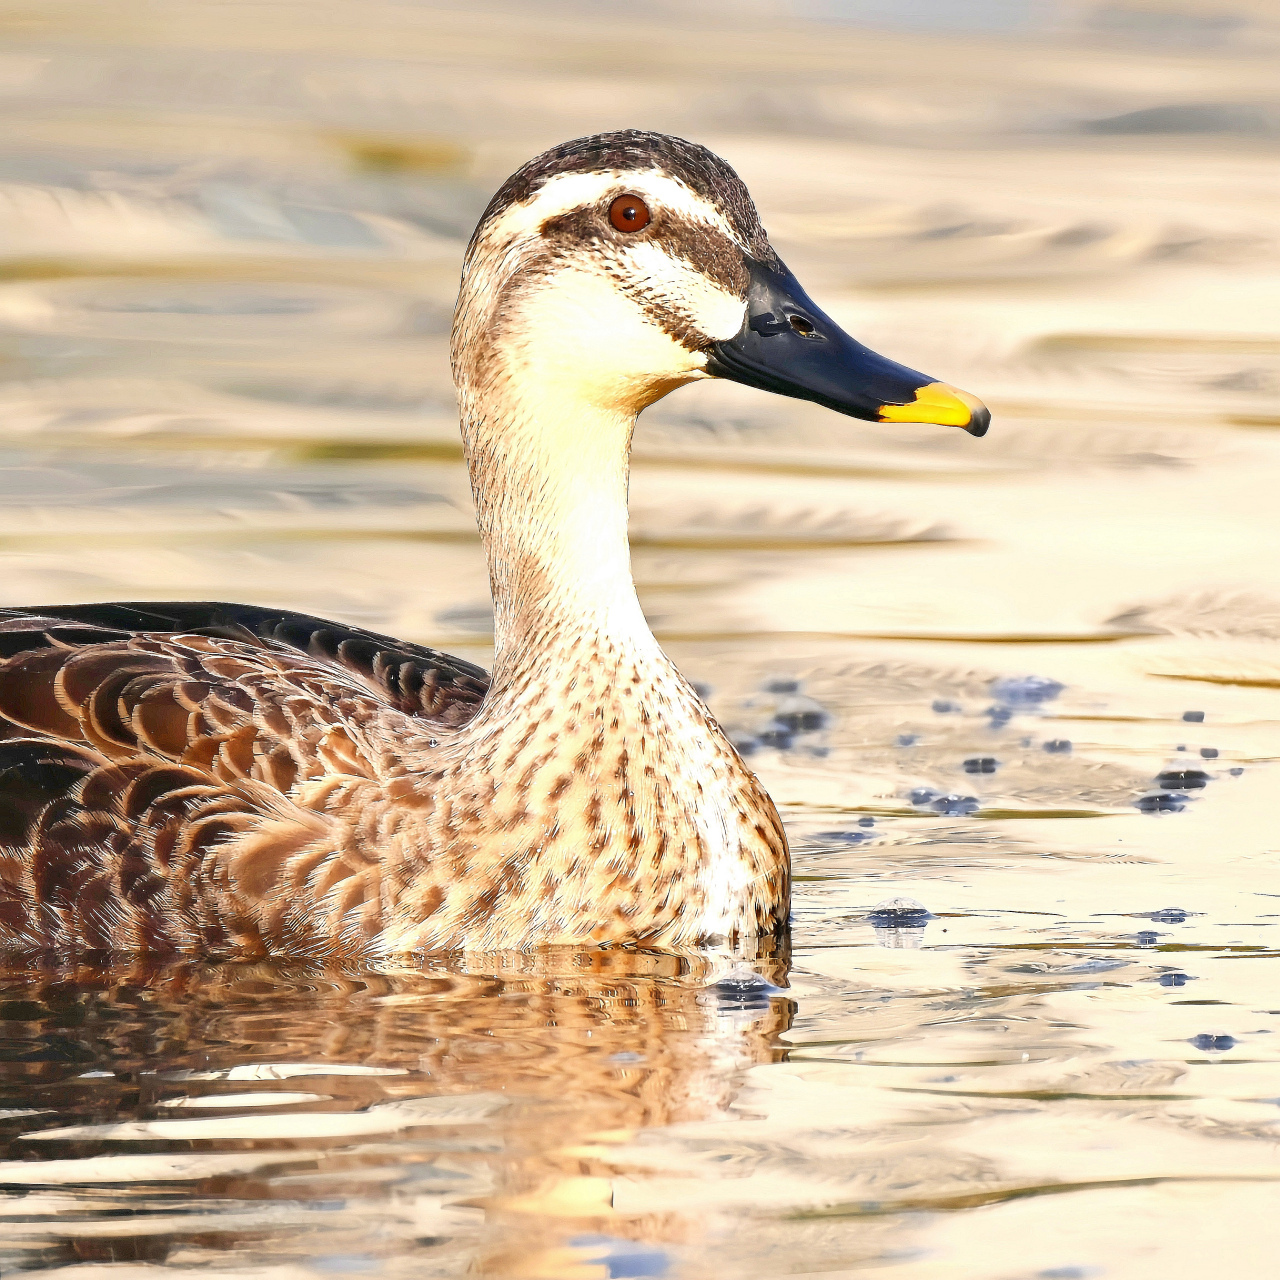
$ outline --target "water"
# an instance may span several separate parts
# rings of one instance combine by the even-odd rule
[[[571,953],[443,959],[419,972],[326,971],[285,964],[6,973],[0,981],[0,1266],[84,1278],[504,1275],[548,1278],[857,1276],[1002,1280],[1268,1274],[1275,1264],[1279,1117],[1280,514],[1280,256],[1277,246],[1280,27],[1267,4],[920,6],[908,24],[880,5],[628,7],[68,2],[0,5],[0,590],[5,601],[227,598],[324,613],[487,660],[491,617],[453,416],[444,345],[462,245],[487,196],[519,161],[561,138],[630,122],[696,136],[727,156],[752,186],[779,250],[818,300],[873,348],[982,395],[996,415],[991,435],[860,424],[727,384],[684,389],[642,419],[632,487],[636,574],[649,618],[783,806],[796,854],[795,924],[787,948],[758,956]]]

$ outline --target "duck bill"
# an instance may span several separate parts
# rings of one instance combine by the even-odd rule
[[[961,427],[976,437],[986,434],[991,414],[976,397],[885,358],[854,340],[812,302],[790,271],[780,262],[773,266],[752,261],[746,318],[739,334],[710,346],[706,370],[713,375],[795,398],[811,400],[843,414],[869,421],[918,422]]]

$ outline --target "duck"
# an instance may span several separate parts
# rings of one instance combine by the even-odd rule
[[[791,881],[788,840],[776,807],[692,686],[657,643],[640,608],[630,568],[627,497],[631,438],[639,412],[688,382],[721,377],[868,421],[933,423],[983,435],[991,415],[977,398],[874,353],[851,337],[811,300],[771,246],[747,187],[727,162],[703,146],[667,134],[625,129],[564,142],[524,164],[493,195],[466,248],[450,346],[462,437],[495,610],[492,672],[429,647],[297,612],[216,602],[131,602],[0,608],[0,951],[358,959],[560,946],[670,948],[742,945],[786,931]]]

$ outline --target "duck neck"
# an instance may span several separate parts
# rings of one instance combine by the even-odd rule
[[[629,451],[636,413],[591,401],[538,396],[536,380],[518,376],[496,379],[483,396],[462,395],[463,433],[480,531],[486,549],[495,614],[494,693],[565,656],[565,651],[663,658],[642,614],[632,578],[627,527]],[[518,398],[501,393],[518,380],[522,391]]]

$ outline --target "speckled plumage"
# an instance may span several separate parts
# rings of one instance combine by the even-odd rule
[[[669,389],[705,374],[705,342],[737,330],[746,305],[743,254],[768,248],[744,187],[721,160],[678,139],[630,132],[565,144],[521,169],[496,196],[469,246],[453,335],[463,434],[495,598],[496,662],[491,682],[477,669],[434,651],[300,615],[225,605],[90,606],[3,611],[0,695],[0,949],[379,955],[438,949],[486,950],[554,943],[681,945],[773,933],[785,922],[790,892],[787,842],[772,802],[649,632],[633,593],[626,539],[627,462],[634,415]],[[601,214],[614,193],[640,190],[655,208],[652,226],[624,240]]]

